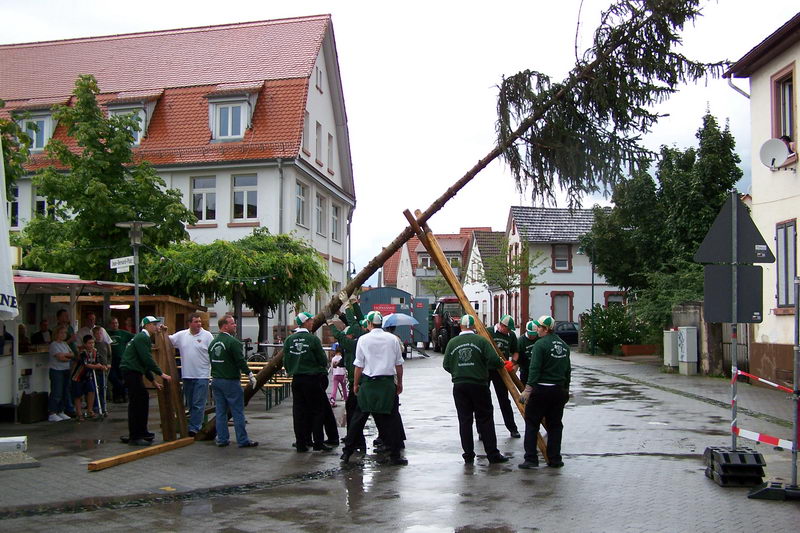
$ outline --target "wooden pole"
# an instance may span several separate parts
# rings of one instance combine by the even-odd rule
[[[174,348],[163,331],[156,333],[153,355],[156,362],[166,373],[172,377],[172,381],[162,381],[163,389],[157,391],[162,432],[164,441],[172,441],[176,439],[179,433],[181,437],[188,437],[188,427],[175,358],[175,352]]]
[[[187,446],[195,442],[195,439],[189,437],[140,449],[116,456],[91,462],[88,465],[88,471],[97,471],[133,461],[175,449]]]
[[[415,211],[417,219],[412,216],[409,210],[405,210],[404,214],[442,274],[445,279],[451,287],[465,311],[474,318],[476,331],[490,342],[499,357],[505,361],[505,356],[495,343],[493,338],[479,318],[466,295],[461,284],[447,260],[435,236],[426,223],[419,224],[420,210]],[[520,401],[520,393],[524,388],[517,376],[508,372],[504,367],[500,367],[498,372],[511,395],[518,409],[524,418],[525,412],[525,406]],[[541,435],[537,435],[537,446],[547,462],[546,444]]]

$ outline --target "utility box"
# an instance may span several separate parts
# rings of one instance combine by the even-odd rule
[[[697,327],[678,327],[678,365],[680,374],[687,375],[693,375],[697,374]]]
[[[680,333],[676,330],[669,330],[663,332],[663,350],[664,366],[669,367],[679,367],[678,337]]]

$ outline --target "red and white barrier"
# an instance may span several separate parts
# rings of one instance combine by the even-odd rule
[[[759,377],[737,369],[737,376],[740,375],[756,380],[762,383],[788,393],[792,395],[793,390],[784,386],[775,383]]]
[[[792,452],[794,446],[792,441],[771,436],[762,433],[758,433],[733,426],[732,431],[737,435],[743,438],[776,446],[779,446]]]

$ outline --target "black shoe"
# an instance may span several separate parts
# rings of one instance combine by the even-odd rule
[[[256,441],[250,440],[246,443],[237,447],[241,448],[256,447],[259,443]]]
[[[120,439],[121,442],[126,444],[130,442],[130,440],[129,436],[121,436]]]
[[[382,439],[378,438],[375,438],[373,442],[373,447],[378,447],[383,446],[383,442]]]
[[[498,453],[499,454],[488,456],[487,458],[490,464],[495,464],[504,463],[509,461],[508,457]]]
[[[554,462],[550,462],[546,465],[549,467],[554,468],[560,468],[564,466],[564,465],[563,461],[556,461]]]
[[[229,446],[229,442],[225,442],[223,443],[217,442],[216,445],[218,447],[225,447]]]
[[[143,438],[147,440],[152,440],[155,438],[155,434],[151,432],[147,432]]]
[[[309,451],[309,448],[306,446],[302,446],[296,447],[298,446],[292,445],[295,446],[297,454],[298,453],[304,453]]]
[[[392,465],[399,466],[403,466],[408,465],[408,460],[404,458],[400,457],[394,457],[389,459],[389,464]]]
[[[521,469],[533,469],[538,468],[539,464],[538,462],[534,462],[528,461],[527,460],[517,466]]]
[[[462,456],[464,460],[465,464],[469,465],[474,464],[475,454],[473,453],[463,453]]]
[[[152,445],[152,441],[143,439],[134,439],[128,441],[128,444],[132,446],[148,446]]]
[[[510,433],[510,437],[513,438],[521,438],[521,436],[518,430],[511,430]]]
[[[316,451],[321,451],[328,452],[332,450],[332,448],[323,444],[315,444],[317,445],[313,445],[313,450]]]
[[[331,438],[333,439],[328,439],[324,441],[324,444],[334,447],[339,446],[340,442],[338,438]]]
[[[197,432],[193,431],[188,431],[188,437],[192,437],[192,438],[196,436],[197,434]]]
[[[341,456],[340,457],[340,461],[344,464],[348,464],[351,456],[351,453],[347,452],[343,452]]]

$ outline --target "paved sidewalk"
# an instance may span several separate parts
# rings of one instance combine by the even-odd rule
[[[28,425],[0,425],[0,436],[29,435],[29,454],[41,462],[41,468],[2,471],[4,490],[0,492],[0,519],[118,505],[123,508],[148,499],[174,501],[176,497],[218,496],[281,487],[303,480],[330,479],[342,475],[337,452],[297,454],[292,448],[291,397],[267,412],[260,394],[247,406],[248,433],[262,444],[253,449],[218,448],[208,441],[98,472],[88,472],[86,463],[134,450],[117,439],[126,432],[126,406],[111,405],[111,416],[104,421],[44,423]],[[725,406],[729,405],[729,380],[663,373],[656,358],[630,358],[594,357],[577,353],[571,357],[576,370],[574,399],[568,407],[567,457],[582,465],[603,465],[631,455],[629,469],[662,468],[670,463],[651,463],[636,451],[654,447],[656,457],[670,455],[695,462],[690,478],[701,492],[715,486],[711,481],[695,477],[704,446],[726,444]],[[409,437],[410,469],[431,468],[460,459],[448,378],[441,369],[441,355],[431,357],[408,360],[402,411]],[[792,404],[783,393],[742,383],[740,387],[741,427],[789,439]],[[767,477],[788,481],[791,453],[760,445],[758,449],[768,458]],[[507,438],[498,412],[495,417],[501,450],[521,458],[521,441]],[[697,422],[688,446],[678,423],[671,428],[670,419],[688,416]],[[155,400],[151,402],[151,431],[157,428],[158,413]],[[600,408],[606,409],[602,418],[594,414]],[[756,447],[754,443],[742,440],[740,445]]]

